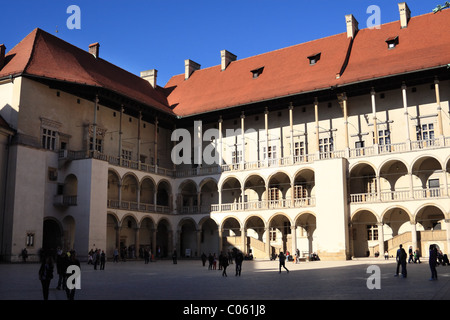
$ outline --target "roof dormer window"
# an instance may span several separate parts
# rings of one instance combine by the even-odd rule
[[[253,79],[255,79],[259,77],[262,73],[264,69],[264,67],[260,67],[260,68],[255,69],[251,71],[253,76]]]
[[[320,52],[309,56],[308,57],[310,64],[310,65],[314,65],[319,61],[321,57],[321,53]]]
[[[386,40],[386,42],[388,45],[388,49],[394,49],[399,43],[399,37],[397,36],[393,37],[391,37]]]

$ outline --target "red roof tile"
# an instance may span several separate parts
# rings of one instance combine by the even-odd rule
[[[348,64],[340,78],[336,80],[336,74],[340,72],[345,60],[350,43],[345,33],[232,62],[226,70],[222,72],[219,66],[196,71],[188,80],[184,80],[184,74],[175,76],[165,85],[172,90],[168,97],[169,104],[174,107],[174,111],[177,115],[186,116],[247,104],[258,101],[291,95],[366,80],[446,65],[450,62],[450,38],[447,33],[450,28],[450,9],[436,14],[427,14],[412,18],[407,28],[401,30],[399,21],[386,24],[377,29],[364,29],[359,31],[354,39]],[[386,39],[399,36],[399,45],[394,49],[389,50]],[[307,57],[320,52],[322,57],[316,65],[310,66]],[[253,79],[250,71],[263,66],[265,71],[259,78]]]
[[[173,114],[167,106],[166,96],[160,90],[156,90],[145,80],[118,67],[100,58],[96,58],[91,54],[68,43],[40,29],[35,29],[6,55],[6,64],[0,72],[0,77],[16,74],[35,76],[108,89],[117,93],[168,113]]]

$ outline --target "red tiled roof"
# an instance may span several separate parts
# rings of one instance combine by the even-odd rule
[[[350,41],[345,33],[301,44],[287,48],[232,62],[228,66],[225,71],[221,71],[221,65],[201,70],[195,71],[187,81],[183,74],[174,77],[166,84],[166,88],[175,87],[168,98],[170,105],[175,106],[174,111],[177,115],[184,116],[220,109],[302,92],[315,90],[321,88],[334,85],[336,81],[336,74],[340,72],[346,56]],[[315,65],[311,65],[308,57],[320,52],[322,57]],[[264,66],[262,74],[254,80],[251,71]]]
[[[186,81],[183,74],[172,77],[164,88],[158,87],[154,89],[147,81],[116,66],[102,59],[97,59],[87,52],[39,29],[34,30],[6,55],[6,64],[0,71],[0,78],[13,74],[21,74],[42,77],[108,89],[172,115],[187,116],[238,106],[244,106],[255,102],[273,99],[357,82],[447,65],[450,61],[450,38],[447,33],[450,28],[450,10],[445,10],[436,14],[431,13],[411,18],[407,28],[401,29],[399,21],[382,25],[379,29],[363,29],[358,32],[353,42],[343,33],[251,57],[231,62],[223,72],[220,65],[196,71]],[[398,46],[394,49],[389,50],[386,40],[398,36]],[[320,60],[314,65],[310,65],[308,57],[320,53]],[[254,80],[251,71],[263,67],[263,73]],[[345,64],[345,70],[339,79],[335,78]],[[348,62],[346,59],[349,47],[351,51]]]
[[[401,30],[399,21],[382,25],[381,29],[364,29],[359,31],[355,39],[348,66],[338,84],[350,83],[420,70],[446,65],[450,63],[450,10],[445,10],[436,14],[427,14],[411,18],[407,27]],[[393,49],[389,50],[386,40],[398,36],[398,45]]]
[[[169,104],[174,107],[174,112],[180,116],[187,116],[251,103],[257,101],[285,96],[382,77],[446,65],[450,62],[450,37],[447,32],[450,28],[450,10],[445,10],[437,14],[427,14],[410,19],[408,27],[401,30],[399,21],[382,25],[379,29],[364,29],[359,31],[354,39],[348,64],[340,79],[335,79],[344,64],[350,41],[344,33],[232,62],[223,73],[220,66],[195,71],[188,80],[184,80],[184,74],[175,76],[164,87],[172,90],[168,97]],[[389,50],[386,41],[389,37],[399,36],[399,45],[394,49]],[[320,52],[322,57],[316,65],[310,66],[307,57]],[[253,79],[250,71],[264,66],[264,71],[259,78]]]
[[[0,77],[18,74],[33,76],[104,88],[168,113],[174,114],[167,106],[166,96],[159,90],[154,89],[149,82],[114,65],[100,58],[96,58],[91,54],[64,41],[40,29],[35,29],[6,55],[6,64],[0,71]]]

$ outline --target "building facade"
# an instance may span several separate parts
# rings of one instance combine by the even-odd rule
[[[267,258],[281,250],[294,252],[298,249],[305,258],[315,252],[324,260],[342,260],[388,252],[393,255],[400,244],[426,254],[428,246],[434,242],[444,253],[450,249],[450,41],[445,33],[450,25],[450,10],[413,17],[406,3],[399,3],[400,20],[372,29],[359,29],[357,20],[351,15],[346,16],[347,32],[240,60],[225,49],[220,54],[220,65],[203,69],[195,61],[185,60],[185,73],[175,76],[163,87],[157,85],[157,71],[153,69],[135,76],[101,59],[99,43],[91,45],[87,52],[39,29],[34,30],[6,55],[4,46],[0,46],[0,115],[5,120],[1,128],[1,254],[4,261],[19,261],[22,248],[27,248],[32,260],[37,260],[40,250],[75,249],[83,259],[91,248],[105,249],[109,258],[115,248],[128,248],[136,257],[143,248],[150,248],[155,255],[169,256],[175,249],[180,256],[198,257],[202,252],[218,254],[235,247],[257,258]]]

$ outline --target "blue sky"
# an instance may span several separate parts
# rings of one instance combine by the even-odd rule
[[[225,49],[235,54],[240,59],[339,33],[345,32],[345,14],[353,14],[359,22],[360,29],[367,28],[367,21],[373,14],[366,11],[371,4],[380,7],[381,24],[399,20],[398,1],[386,0],[326,0],[316,1],[294,0],[129,0],[43,0],[39,1],[23,0],[2,1],[2,19],[0,19],[0,43],[4,43],[8,51],[29,33],[37,27],[55,35],[66,41],[87,50],[90,43],[100,42],[100,57],[137,75],[143,70],[158,69],[158,84],[164,86],[171,76],[184,73],[184,59],[192,59],[204,68],[220,64],[220,51]],[[408,0],[407,2],[414,16],[431,12],[439,4],[444,4],[445,0]],[[81,30],[71,30],[67,28],[67,21],[71,15],[66,12],[69,5],[78,5],[81,11]]]

